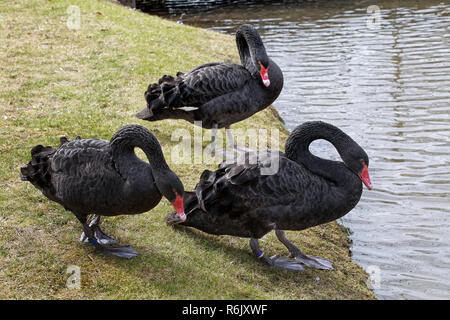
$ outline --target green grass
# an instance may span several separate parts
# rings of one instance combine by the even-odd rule
[[[0,281],[0,299],[292,299],[373,299],[375,295],[365,286],[367,274],[350,259],[348,239],[343,228],[336,223],[331,223],[300,232],[288,232],[288,237],[307,253],[334,260],[336,271],[309,270],[300,274],[268,269],[252,256],[247,239],[224,236],[212,236],[193,229],[174,229],[165,225],[164,218],[173,209],[166,199],[150,212],[134,216],[122,216],[103,219],[104,230],[138,250],[143,255],[127,261],[99,255],[90,247],[78,242],[81,226],[71,213],[47,199],[30,184],[19,180],[19,168],[29,161],[31,147],[37,144],[58,146],[60,136],[109,139],[122,125],[136,122],[149,128],[158,137],[170,166],[171,134],[175,127],[193,131],[193,126],[187,122],[171,120],[150,123],[139,120],[133,116],[145,106],[144,95],[147,85],[165,74],[173,74],[210,61],[239,61],[233,38],[208,31],[174,23],[138,12],[107,1],[93,0],[9,0],[0,2]],[[287,133],[273,108],[268,109],[232,127],[237,129],[265,127],[269,125],[280,130],[280,145],[284,144]],[[192,190],[203,169],[215,167],[198,164],[172,165],[173,171],[179,175],[187,190]],[[262,239],[261,244],[267,254],[288,255],[287,249],[270,233]],[[81,269],[81,290],[66,289],[68,265],[78,265]],[[80,6],[81,12],[81,29],[72,31],[66,26],[68,5]],[[209,136],[211,131],[204,130],[204,135]]]

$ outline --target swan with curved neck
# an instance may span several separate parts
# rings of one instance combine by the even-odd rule
[[[113,216],[125,214],[139,214],[152,209],[158,204],[163,196],[171,202],[181,220],[185,219],[183,199],[184,191],[183,184],[167,164],[159,143],[155,136],[142,126],[136,125],[128,125],[123,127],[108,141],[100,139],[79,139],[71,141],[61,137],[61,145],[56,149],[39,145],[31,150],[32,159],[26,166],[22,167],[20,175],[22,180],[30,182],[48,198],[62,205],[65,209],[73,212],[83,226],[82,241],[91,243],[104,254],[128,258],[138,255],[136,251],[128,246],[112,246],[119,241],[105,234],[100,227],[100,216]],[[134,151],[135,147],[143,149],[150,163],[143,161],[137,157]],[[89,214],[94,214],[89,222]]]
[[[232,124],[243,120],[262,110],[274,102],[281,92],[283,85],[283,74],[277,64],[268,57],[262,40],[256,29],[249,25],[243,25],[236,31],[236,42],[242,65],[224,62],[203,64],[183,74],[179,72],[176,77],[166,75],[159,79],[158,83],[150,84],[145,94],[147,107],[137,114],[138,118],[150,121],[156,121],[166,119],[183,119],[196,124],[201,123],[203,128],[213,129],[213,144],[215,139],[216,130],[224,127],[229,129]],[[233,137],[229,135],[230,144],[235,147]]]
[[[257,153],[258,161],[254,164],[239,161],[232,164],[222,163],[217,171],[204,171],[194,192],[185,192],[185,203],[188,219],[183,222],[173,213],[167,216],[168,223],[193,227],[211,234],[222,234],[251,238],[250,245],[255,255],[269,265],[283,269],[296,270],[304,270],[302,264],[321,269],[332,269],[332,263],[324,259],[304,254],[285,237],[284,230],[301,230],[332,221],[343,216],[353,209],[360,199],[362,192],[362,182],[371,190],[372,188],[368,172],[369,160],[365,151],[351,138],[335,126],[323,122],[318,121],[304,123],[296,128],[287,139],[284,153],[274,151]],[[274,229],[277,237],[289,250],[294,260],[278,257],[266,257],[260,249],[258,239]],[[325,139],[332,143],[341,156],[342,161],[331,161],[314,156],[308,149],[311,142],[318,139]],[[261,169],[275,159],[279,161],[279,171],[271,175],[263,175]]]

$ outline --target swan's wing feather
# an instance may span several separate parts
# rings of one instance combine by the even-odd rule
[[[238,185],[246,183],[258,178],[258,177],[268,175],[277,174],[280,166],[280,161],[285,161],[284,153],[277,151],[267,150],[269,151],[253,151],[240,154],[235,163],[228,165],[225,161],[218,167],[225,169],[228,180],[232,183]]]
[[[278,153],[279,169],[275,174],[269,174],[264,170],[273,166],[273,158],[274,154],[267,156],[262,156],[256,164],[247,163],[223,165],[216,171],[203,175],[195,190],[199,200],[200,206],[207,212],[216,212],[216,210],[210,210],[210,207],[218,204],[222,207],[227,207],[229,211],[243,213],[260,208],[265,208],[276,205],[287,205],[294,201],[306,181],[303,167],[283,156],[283,153]],[[208,179],[204,179],[207,175]]]
[[[202,69],[207,68],[213,67],[224,63],[220,62],[213,62],[211,63],[206,63],[198,66],[192,69],[187,73],[179,73],[176,75],[181,76],[185,76],[187,74],[195,72]]]
[[[95,174],[95,170],[100,166],[104,166],[105,162],[109,157],[109,142],[105,140],[95,139],[87,139],[83,140],[76,140],[62,144],[57,150],[53,156],[52,161],[52,170],[56,173],[79,176],[86,170],[91,171]]]
[[[84,140],[77,140],[65,143],[59,147],[52,158],[51,166],[52,172],[52,182],[59,198],[65,204],[71,204],[78,203],[86,206],[90,200],[95,201],[88,195],[93,194],[92,190],[108,189],[108,181],[112,181],[116,180],[119,174],[115,169],[110,155],[109,142],[105,140],[95,139],[88,139]]]
[[[211,63],[197,67],[181,77],[185,88],[179,90],[184,94],[183,100],[192,100],[197,102],[197,105],[204,103],[219,96],[236,91],[245,86],[252,78],[251,74],[243,67],[237,64],[225,63]],[[187,102],[187,105],[193,105],[195,104]]]

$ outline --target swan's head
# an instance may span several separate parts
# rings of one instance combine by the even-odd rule
[[[373,189],[370,178],[368,170],[368,166],[362,158],[361,160],[362,168],[358,174],[358,175],[361,180],[369,190]]]
[[[159,177],[155,180],[157,180],[157,186],[162,195],[166,198],[171,202],[179,217],[183,221],[187,220],[185,215],[183,198],[184,193],[184,189],[183,185],[178,177],[174,173],[170,171],[171,172],[165,173],[163,177]]]
[[[343,159],[345,163],[360,179],[369,190],[373,189],[368,169],[369,164],[369,160],[367,155],[362,148],[358,146],[357,148],[350,148],[347,154]]]
[[[242,65],[256,78],[258,71],[265,87],[270,87],[270,81],[268,73],[269,67],[269,60],[262,40],[257,30],[252,25],[245,24],[240,26],[236,32],[236,42],[241,60]]]
[[[208,215],[205,215],[203,210],[199,208],[199,204],[197,196],[195,192],[185,191],[183,198],[186,215],[190,219],[182,220],[176,212],[172,212],[166,216],[165,220],[168,225],[172,225],[183,224],[185,221],[184,225],[188,224],[197,223],[204,221],[204,219],[208,219]]]
[[[183,197],[175,191],[176,197],[174,203],[173,201],[173,205],[179,217],[182,221],[185,221],[186,219],[186,215],[184,211],[184,208]]]
[[[259,61],[258,62],[260,66],[260,74],[263,84],[267,87],[271,86],[270,85],[270,80],[268,75],[269,67],[268,61],[265,65],[263,62]]]

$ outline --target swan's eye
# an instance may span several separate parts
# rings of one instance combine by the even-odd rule
[[[368,161],[364,160],[365,159],[360,159],[360,163],[361,163],[363,167],[367,167],[368,165]]]

